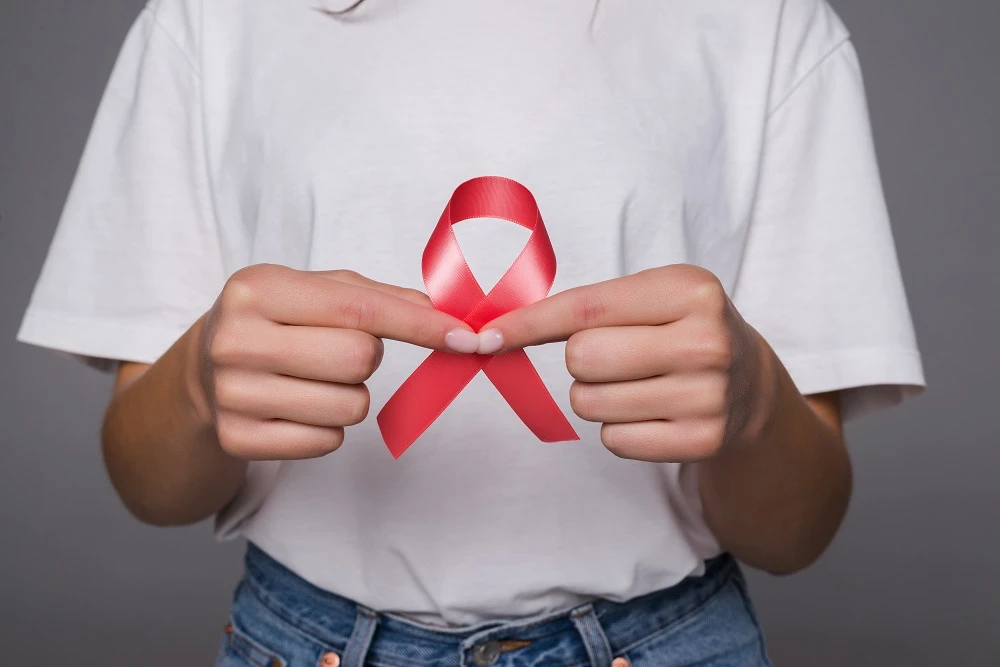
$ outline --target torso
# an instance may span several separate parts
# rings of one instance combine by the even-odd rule
[[[497,2],[369,0],[356,17],[342,22],[314,10],[307,0],[216,0],[202,6],[198,27],[210,173],[226,268],[268,261],[313,270],[348,268],[380,281],[422,289],[419,255],[453,188],[470,177],[496,173],[527,184],[539,202],[559,262],[554,292],[666,264],[689,261],[708,267],[730,286],[739,266],[752,201],[772,74],[780,0],[602,0],[594,17],[592,3],[570,0]],[[481,374],[401,459],[395,462],[382,444],[373,416],[427,352],[388,342],[382,367],[371,380],[372,418],[348,431],[346,445],[324,460],[256,465],[247,489],[222,522],[223,532],[237,529],[307,580],[372,607],[457,623],[538,613],[597,597],[621,600],[672,585],[719,551],[699,514],[696,489],[689,469],[618,460],[600,444],[599,426],[572,417],[562,345],[532,349],[529,355],[582,441],[547,445],[536,440]],[[485,288],[506,269],[524,238],[514,225],[463,223],[459,239]]]

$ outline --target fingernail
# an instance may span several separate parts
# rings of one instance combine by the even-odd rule
[[[478,353],[483,354],[492,354],[503,348],[504,342],[502,333],[496,329],[492,329],[483,331],[478,334]]]
[[[477,352],[480,346],[480,337],[474,332],[460,328],[456,328],[448,332],[445,337],[445,342],[446,346],[453,351],[461,353],[473,353]]]

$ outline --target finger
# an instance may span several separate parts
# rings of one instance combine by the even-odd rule
[[[601,429],[601,440],[610,451],[621,458],[651,462],[695,462],[709,458],[718,452],[723,442],[724,430],[723,420],[711,419],[702,420],[652,421],[604,424]]]
[[[322,382],[266,373],[232,370],[220,373],[215,380],[216,405],[218,409],[260,419],[277,419],[323,427],[341,427],[357,424],[364,420],[368,413],[370,399],[368,389],[362,384],[351,385]]]
[[[356,272],[347,270],[334,270],[330,271],[314,272],[319,275],[342,282],[378,290],[402,298],[420,306],[433,307],[432,303],[428,296],[421,291],[380,282],[371,279]]]
[[[676,376],[664,376],[633,381],[594,384],[574,382],[570,390],[571,406],[576,414],[587,421],[603,423],[624,423],[666,419],[673,420],[696,418],[708,418],[725,414],[726,407],[726,378],[720,373]]]
[[[590,383],[635,380],[676,372],[707,369],[726,369],[730,354],[729,341],[715,329],[710,329],[703,322],[684,320],[670,324],[657,326],[611,327],[585,330],[572,335],[567,342],[565,355],[568,372],[577,380]]]
[[[495,330],[501,335],[504,351],[568,339],[574,333],[593,328],[638,325],[660,325],[681,319],[703,301],[725,303],[725,293],[717,279],[706,270],[686,265],[676,265],[644,271],[636,274],[591,285],[570,289],[499,317],[482,327],[485,337]]]
[[[216,367],[235,367],[333,383],[356,384],[366,381],[378,367],[384,355],[384,346],[381,340],[368,333],[351,329],[282,325],[271,323],[267,326],[255,328],[252,335],[233,339],[227,344],[228,350],[215,350]]]
[[[281,420],[263,420],[224,411],[217,417],[217,430],[221,446],[229,455],[245,460],[296,460],[322,457],[338,449],[344,439],[344,429],[322,427]]]
[[[446,335],[453,330],[471,331],[463,321],[444,313],[383,291],[334,280],[314,273],[295,271],[286,267],[270,265],[252,267],[237,278],[230,297],[251,302],[265,318],[284,324],[361,330],[380,338],[388,338],[432,349],[447,349]]]

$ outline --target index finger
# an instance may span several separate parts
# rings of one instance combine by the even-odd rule
[[[422,306],[432,306],[432,302],[427,295],[418,290],[375,281],[365,276],[349,270],[317,271],[313,273],[329,279],[382,291],[394,295]]]
[[[351,329],[363,331],[379,338],[387,338],[431,349],[451,349],[446,344],[446,335],[456,329],[472,331],[463,321],[429,306],[424,306],[385,290],[334,280],[319,274],[295,271],[284,267],[274,267],[268,270],[275,272],[272,279],[261,280],[253,287],[260,311],[265,317],[280,324]]]
[[[675,265],[650,270],[590,285],[572,288],[501,316],[486,324],[481,331],[498,330],[503,342],[502,351],[566,340],[575,333],[591,328],[626,326],[651,326],[665,324],[681,319],[691,310],[692,298],[691,282],[707,285],[709,290],[718,282],[710,273],[697,267]]]

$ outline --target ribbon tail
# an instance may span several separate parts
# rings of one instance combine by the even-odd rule
[[[544,384],[524,350],[519,350],[492,357],[483,367],[483,371],[526,426],[543,442],[557,442],[579,440],[579,437]]]
[[[482,368],[489,357],[482,355],[456,355],[435,351],[414,371],[392,396],[377,416],[377,422],[384,440],[393,457],[398,459],[415,440],[440,416]]]

